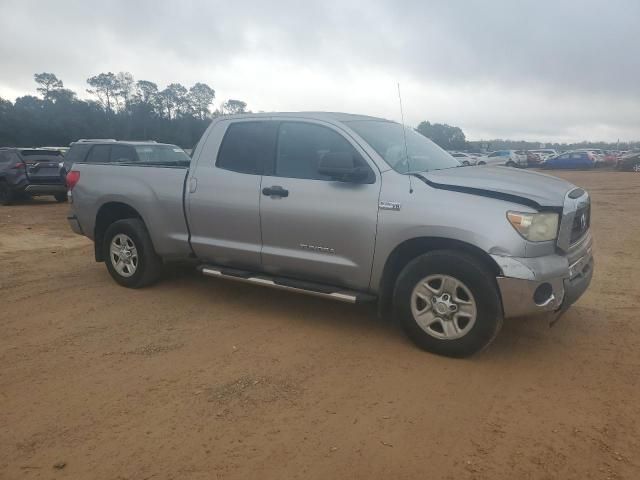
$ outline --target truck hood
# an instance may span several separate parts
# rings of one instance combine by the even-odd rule
[[[481,166],[477,167],[468,167],[454,168],[421,173],[416,176],[432,187],[436,188],[501,199],[530,206],[537,209],[562,209],[566,194],[576,187],[565,180],[545,174],[517,169],[512,167],[491,167]]]

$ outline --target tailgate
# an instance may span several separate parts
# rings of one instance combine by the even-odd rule
[[[64,177],[62,173],[61,163],[63,159],[63,156],[45,155],[26,155],[22,154],[26,165],[25,171],[30,182],[36,183],[59,184],[64,182]]]

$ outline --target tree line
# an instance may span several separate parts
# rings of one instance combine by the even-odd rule
[[[198,82],[188,88],[178,83],[172,83],[161,89],[151,80],[135,80],[130,72],[100,73],[87,79],[87,92],[93,98],[86,100],[79,99],[74,91],[64,87],[64,82],[52,73],[43,72],[34,75],[38,96],[28,95],[17,98],[14,103],[0,97],[0,146],[65,146],[80,138],[113,138],[121,140],[155,140],[160,142],[176,144],[184,148],[193,148],[213,117],[221,115],[247,112],[247,104],[241,100],[231,99],[222,102],[214,110],[215,90],[205,83]],[[463,150],[472,151],[510,149],[531,149],[540,148],[539,142],[505,140],[469,141],[460,127],[423,121],[415,129],[446,150]],[[621,144],[585,141],[580,143],[569,144],[549,143],[545,147],[563,150],[577,148],[626,149],[640,148],[640,142]]]
[[[124,140],[155,140],[191,148],[195,145],[213,117],[221,115],[247,112],[247,103],[233,98],[222,102],[214,110],[215,90],[205,83],[199,82],[188,88],[178,83],[172,83],[162,90],[156,83],[146,80],[135,80],[132,74],[128,72],[98,74],[87,79],[87,92],[93,97],[87,100],[79,99],[76,92],[64,87],[64,82],[52,73],[43,72],[33,75],[39,96],[27,95],[17,98],[14,103],[0,97],[0,146],[64,146],[80,138],[112,138]]]

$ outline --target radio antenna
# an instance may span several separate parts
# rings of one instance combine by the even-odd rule
[[[405,156],[409,173],[408,171],[409,181],[409,193],[413,193],[412,182],[412,175],[411,170],[410,159],[408,153],[408,149],[406,135],[406,129],[404,120],[402,100],[401,98],[400,83],[398,82],[397,84],[400,110],[402,126],[404,144]]]

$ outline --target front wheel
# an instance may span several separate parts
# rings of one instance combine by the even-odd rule
[[[444,250],[426,253],[414,259],[404,268],[399,277],[394,292],[394,310],[410,339],[422,349],[438,354],[453,357],[466,357],[484,349],[493,341],[502,326],[503,320],[501,304],[494,275],[480,262],[470,255],[461,252]]]
[[[68,198],[66,193],[59,193],[54,195],[56,202],[61,203],[67,202]]]
[[[512,161],[508,161],[506,164],[506,166],[511,167],[516,167],[516,164]]]
[[[121,285],[130,288],[140,288],[151,284],[158,280],[161,274],[162,262],[160,258],[155,252],[150,237],[144,224],[141,219],[123,219],[115,222],[108,227],[104,237],[103,252],[107,268],[113,279]]]

